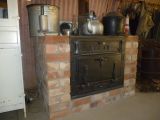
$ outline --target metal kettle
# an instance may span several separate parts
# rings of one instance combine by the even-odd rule
[[[87,21],[83,26],[83,34],[86,35],[99,35],[103,34],[103,28],[104,30],[103,25],[99,20],[98,21],[94,11],[90,11],[89,16],[87,19]]]

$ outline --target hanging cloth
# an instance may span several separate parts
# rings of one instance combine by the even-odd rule
[[[148,33],[153,26],[154,26],[154,23],[152,19],[152,13],[150,11],[146,10],[145,6],[143,5],[142,11],[139,23],[137,30],[137,35],[142,36],[140,37],[146,38],[148,34]]]

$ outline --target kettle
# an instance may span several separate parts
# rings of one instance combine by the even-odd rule
[[[87,19],[86,23],[83,24],[83,30],[82,31],[84,35],[102,35],[103,33],[103,28],[104,30],[103,25],[99,20],[98,21],[94,11],[90,11],[89,15]]]

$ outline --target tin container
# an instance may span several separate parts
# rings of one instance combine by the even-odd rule
[[[32,4],[27,6],[28,12],[29,21],[30,35],[33,36],[44,36],[44,33],[47,34],[58,34],[59,32],[59,8],[56,6],[51,5],[37,4]],[[42,27],[44,27],[48,29],[49,30],[44,30],[48,32],[45,32],[42,30]],[[43,15],[42,12],[42,7],[43,9]],[[46,23],[48,24],[46,27]],[[46,20],[48,21],[43,21]],[[45,25],[42,24],[44,23]]]

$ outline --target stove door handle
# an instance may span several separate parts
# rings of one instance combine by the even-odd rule
[[[96,58],[93,60],[101,62],[106,61],[109,59],[102,57],[98,57],[100,58]]]
[[[101,69],[103,67],[103,63],[109,59],[102,57],[98,57],[100,58],[95,58],[95,61],[99,62],[99,65]]]
[[[78,54],[79,52],[79,42],[77,40],[74,45],[75,49],[75,54]]]
[[[116,78],[116,62],[114,62],[113,66],[112,77],[114,81]]]
[[[93,60],[97,61],[100,61],[100,58],[96,58]]]

